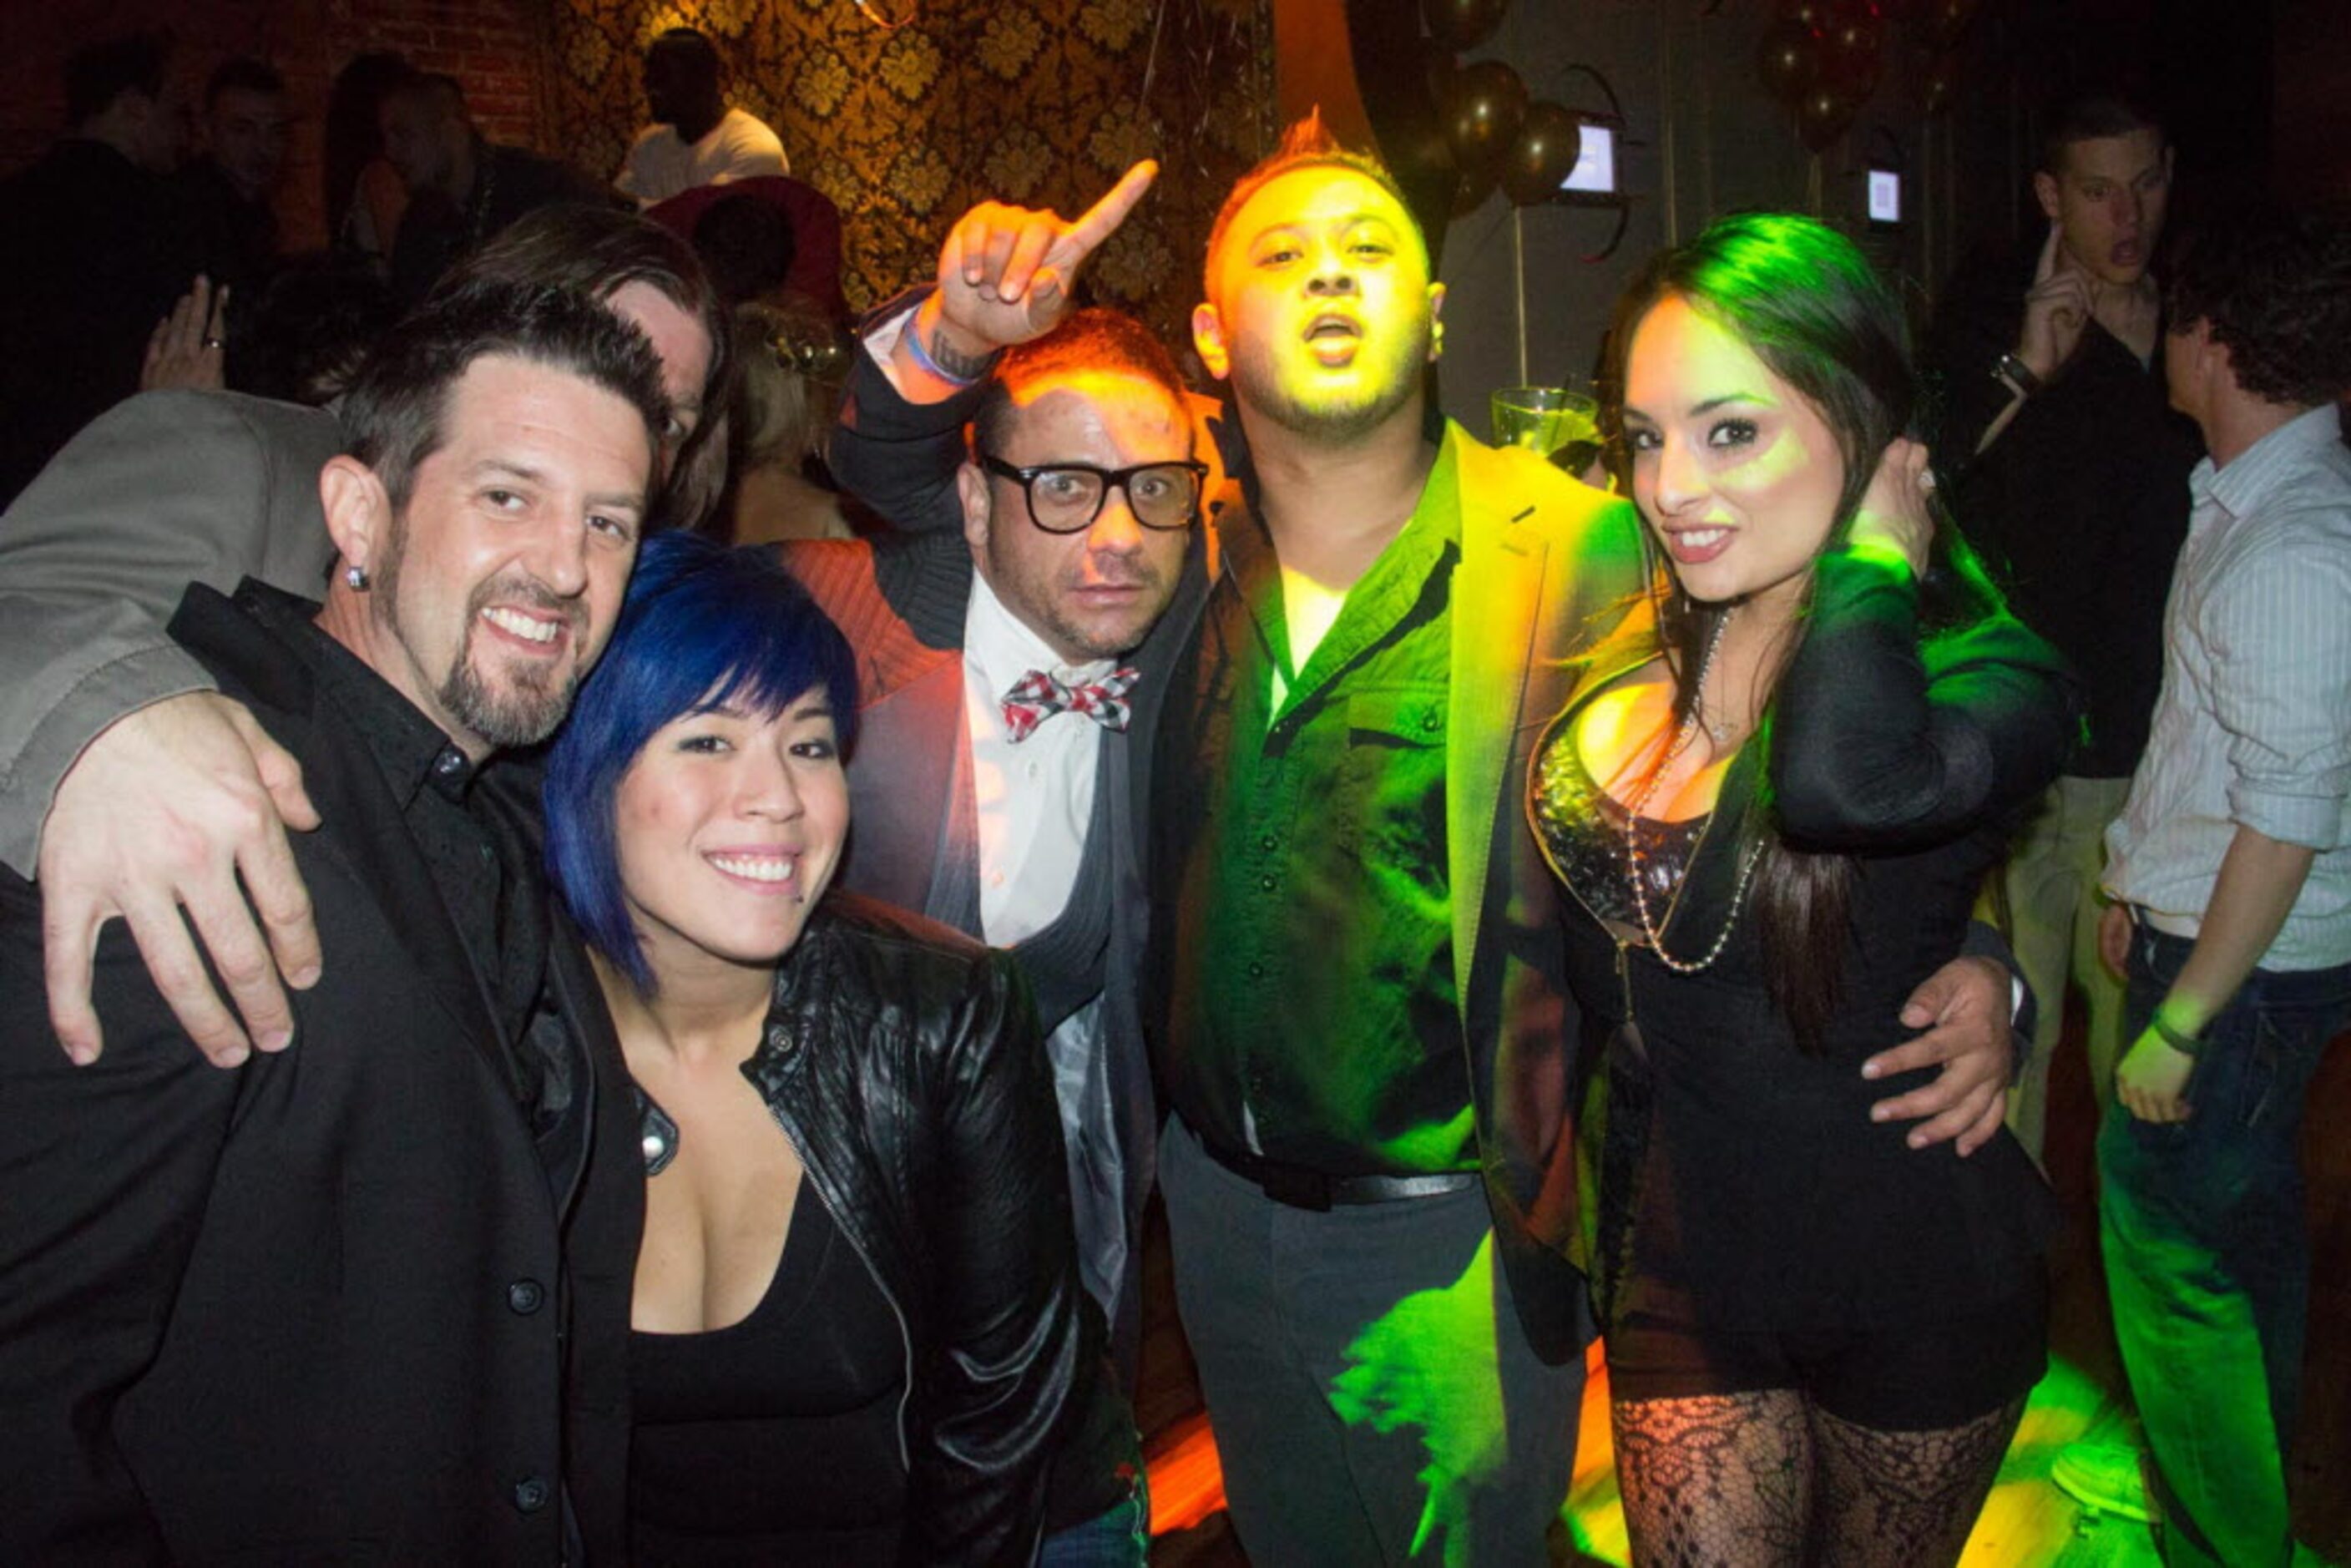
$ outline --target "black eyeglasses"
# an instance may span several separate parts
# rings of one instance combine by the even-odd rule
[[[1209,468],[1198,460],[1151,463],[1113,470],[1078,463],[1017,467],[990,454],[978,459],[986,471],[1021,484],[1032,523],[1043,531],[1059,535],[1080,533],[1092,527],[1113,489],[1123,490],[1137,521],[1145,528],[1167,531],[1186,530],[1199,519],[1199,502]]]

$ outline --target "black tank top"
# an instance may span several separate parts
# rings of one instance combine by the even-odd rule
[[[632,1421],[630,1490],[632,1542],[635,1563],[836,1565],[896,1560],[908,1481],[898,1437],[905,1354],[895,1312],[811,1187],[802,1185],[774,1280],[757,1308],[740,1323],[698,1334],[631,1333]]]

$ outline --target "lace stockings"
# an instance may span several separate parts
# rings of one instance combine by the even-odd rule
[[[1891,1432],[1860,1427],[1828,1415],[1791,1389],[1621,1403],[1611,1407],[1617,1468],[1635,1562],[1647,1568],[1793,1568],[1805,1563],[1847,1568],[1910,1568],[1957,1562],[2022,1410],[2022,1400],[1960,1427],[1922,1432]]]

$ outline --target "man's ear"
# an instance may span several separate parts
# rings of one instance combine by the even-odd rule
[[[2235,376],[2232,353],[2228,343],[2215,335],[2209,318],[2199,318],[2189,326],[2188,334],[2194,346],[2193,363],[2196,372],[2223,382],[2233,382]]]
[[[1212,377],[1220,381],[1228,378],[1230,369],[1230,356],[1217,309],[1213,304],[1203,302],[1196,307],[1192,316],[1192,328],[1195,345],[1204,367]]]
[[[967,459],[958,468],[956,478],[956,490],[963,515],[963,532],[976,561],[985,560],[989,533],[989,500],[987,476],[976,462]]]
[[[2060,215],[2060,187],[2056,177],[2048,172],[2039,171],[2032,175],[2032,186],[2043,216],[2051,222],[2056,222]]]
[[[1430,321],[1430,341],[1427,358],[1430,362],[1437,361],[1443,354],[1444,325],[1441,312],[1447,295],[1446,286],[1439,282],[1432,282],[1428,287],[1428,310]]]
[[[321,505],[329,535],[343,563],[371,571],[376,570],[390,535],[392,507],[384,487],[373,469],[350,455],[337,455],[322,467],[319,480]]]

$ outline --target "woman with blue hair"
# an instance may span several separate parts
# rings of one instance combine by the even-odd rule
[[[827,892],[850,828],[842,757],[856,711],[853,659],[841,635],[772,559],[675,533],[646,544],[615,632],[550,757],[545,789],[549,868],[595,956],[616,1035],[640,1096],[647,1184],[632,1308],[631,1521],[639,1563],[1028,1562],[1036,1546],[1050,1445],[1085,1356],[1057,1112],[1030,1004],[1010,960],[912,916]]]

